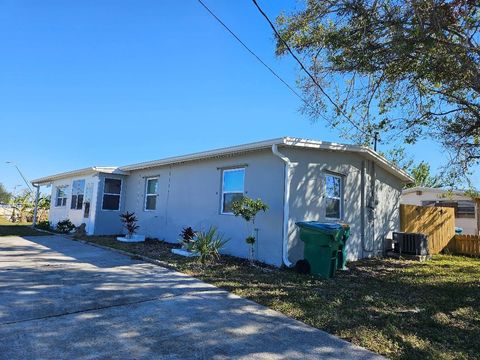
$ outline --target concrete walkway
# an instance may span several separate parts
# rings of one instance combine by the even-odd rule
[[[228,358],[263,359],[373,359],[381,357],[252,302],[238,297],[186,275],[147,263],[136,261],[112,251],[105,250],[58,236],[27,237],[0,237],[0,359],[88,359],[97,358],[120,359],[130,358],[141,359],[221,359]]]

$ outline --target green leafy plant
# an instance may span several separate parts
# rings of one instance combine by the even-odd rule
[[[127,231],[127,238],[131,238],[133,236],[140,226],[136,224],[138,220],[134,212],[130,213],[128,211],[120,215],[121,221],[123,225]]]
[[[264,203],[261,199],[253,199],[246,196],[239,200],[235,201],[232,205],[232,211],[235,216],[240,216],[246,221],[247,225],[251,224],[251,235],[244,239],[249,246],[249,257],[251,261],[253,261],[254,255],[254,246],[256,239],[254,235],[255,227],[255,219],[257,215],[260,211],[266,212],[268,209],[268,205]]]
[[[201,231],[196,233],[195,239],[191,246],[191,251],[198,253],[199,257],[199,261],[203,264],[214,260],[218,260],[220,256],[220,251],[223,247],[229,240],[224,239],[222,235],[218,233],[218,229],[215,227],[211,227],[206,231]]]
[[[69,233],[74,229],[75,229],[75,225],[68,219],[64,219],[66,220],[59,221],[56,226],[55,229],[57,232],[66,234]]]
[[[52,230],[51,227],[50,222],[47,220],[43,220],[45,221],[40,221],[34,226],[37,228],[42,230],[46,230],[48,231]]]
[[[256,240],[254,236],[248,236],[245,240],[247,244],[252,245],[254,244]]]

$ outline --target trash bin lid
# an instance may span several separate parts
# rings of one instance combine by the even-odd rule
[[[316,221],[304,221],[300,222],[296,223],[297,226],[319,231],[324,232],[330,234],[334,234],[339,231],[343,229],[342,225],[338,223],[324,223]]]

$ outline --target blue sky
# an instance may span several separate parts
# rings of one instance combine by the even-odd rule
[[[121,165],[287,135],[330,141],[342,141],[336,132],[321,123],[313,124],[299,112],[300,101],[248,53],[195,0],[169,1],[123,0],[51,1],[1,0],[0,5],[0,180],[9,189],[22,182],[16,170],[4,162],[14,160],[29,179],[92,165]],[[295,84],[299,69],[290,58],[275,58],[272,32],[250,1],[204,0],[249,46],[291,84]],[[438,146],[427,140],[408,150],[418,161],[427,160],[435,169],[446,159]],[[299,6],[295,0],[259,1],[272,19],[282,10],[292,10]],[[478,168],[474,180],[480,180]],[[387,150],[385,143],[379,149]]]

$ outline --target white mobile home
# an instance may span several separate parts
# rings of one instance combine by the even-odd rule
[[[279,266],[283,264],[288,266],[302,258],[303,248],[295,223],[302,220],[341,221],[351,225],[351,236],[347,245],[348,259],[353,260],[383,253],[386,234],[399,229],[399,208],[401,191],[404,184],[411,182],[410,176],[367,147],[339,144],[285,137],[277,139],[113,168],[95,167],[53,175],[32,181],[36,185],[51,185],[52,193],[50,220],[53,225],[67,217],[77,226],[85,222],[88,235],[119,234],[123,232],[119,215],[126,211],[135,212],[139,220],[139,233],[177,243],[182,227],[189,226],[199,231],[213,225],[230,240],[224,249],[225,253],[241,257],[248,257],[248,247],[244,240],[247,231],[243,220],[232,215],[230,207],[233,200],[242,195],[261,199],[269,205],[269,211],[258,215],[256,223],[257,232],[256,253],[257,260]]]

